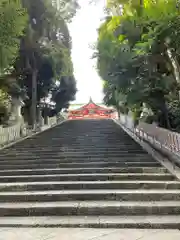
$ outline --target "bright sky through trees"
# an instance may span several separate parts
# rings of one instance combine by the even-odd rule
[[[97,41],[97,29],[100,25],[101,19],[104,17],[103,8],[105,5],[105,0],[101,0],[95,5],[90,5],[88,0],[79,0],[80,6],[81,4],[81,9],[77,13],[75,17],[69,27],[73,42],[72,56],[73,60],[75,76],[77,81],[77,85],[78,91],[76,97],[76,102],[81,103],[86,103],[89,99],[90,95],[95,102],[102,102],[103,97],[102,90],[102,82],[97,73],[96,68],[95,70],[96,63],[94,59],[91,59],[93,51],[90,47],[90,45]]]

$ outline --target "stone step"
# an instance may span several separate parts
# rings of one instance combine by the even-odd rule
[[[93,146],[83,146],[82,142],[75,146],[72,145],[74,144],[60,144],[56,147],[53,147],[53,144],[52,147],[53,148],[48,148],[48,146],[47,146],[46,150],[44,146],[42,146],[37,142],[35,146],[29,146],[29,144],[26,148],[26,146],[12,149],[12,154],[15,153],[23,151],[23,152],[31,150],[33,152],[43,152],[44,150],[47,151],[49,150],[51,152],[65,152],[69,150],[70,150],[70,154],[72,152],[91,152],[91,151],[95,153],[100,149],[99,153],[107,152],[111,152],[111,151],[116,153],[119,152],[126,153],[128,148],[130,153],[143,154],[147,154],[142,150],[138,148],[134,149],[133,147],[132,149],[125,145],[123,146],[116,145],[115,142],[113,148],[106,146],[102,147],[97,144]],[[8,147],[1,152],[1,154],[5,153],[6,154],[11,153],[7,151]],[[59,149],[58,147],[59,145]],[[67,147],[68,145],[68,149]]]
[[[111,140],[109,141],[116,139],[120,142],[120,139],[118,134],[110,131],[105,131],[105,129],[97,128],[99,129],[83,129],[82,133],[81,131],[80,133],[78,129],[78,132],[74,129],[68,133],[65,131],[61,136],[56,133],[52,131],[51,134],[47,133],[48,134],[44,134],[44,136],[51,136],[53,142],[54,141],[58,141],[58,139],[62,140],[65,139],[65,140],[70,138],[71,141],[84,140],[82,139],[89,140],[87,139],[91,138],[91,141],[88,142],[90,143],[100,139],[107,143],[107,133],[108,135],[108,140]],[[40,140],[38,139],[42,137],[40,135],[38,136],[33,136],[31,140],[29,140],[29,142],[33,140]],[[125,140],[125,141],[130,140],[125,136],[123,136]],[[50,140],[51,139],[47,139],[48,143]],[[73,135],[72,136],[72,131],[75,134]],[[42,142],[46,140],[44,139],[42,139]],[[100,132],[100,130],[103,130],[103,132]],[[86,132],[86,133],[84,132],[85,130]],[[130,143],[132,141],[131,139]],[[93,140],[92,138],[93,136]]]
[[[37,217],[0,217],[0,228],[6,227],[10,228],[14,227],[19,228],[21,227],[26,228],[37,228],[41,227],[52,228],[58,227],[67,228],[117,228],[140,229],[180,229],[180,216],[176,215],[162,216],[158,215],[154,215],[150,216],[144,215],[139,216],[139,215],[133,216],[135,215],[129,215],[128,217],[124,216],[102,216],[104,215],[98,216],[87,216],[81,215],[83,216],[53,216],[43,217],[45,216],[40,217],[36,216]]]
[[[119,143],[117,144],[123,145],[125,144],[133,146],[137,146],[137,144],[131,139],[129,139],[129,135],[125,136],[126,133],[124,131],[123,135],[122,133],[115,135],[111,135],[111,132],[101,134],[100,131],[105,131],[102,129],[98,129],[96,130],[97,134],[90,134],[90,131],[93,131],[90,128],[88,133],[88,129],[83,129],[83,133],[81,134],[77,133],[73,128],[72,131],[68,134],[66,134],[66,130],[64,129],[63,128],[63,133],[61,136],[54,132],[52,131],[51,133],[53,134],[43,134],[43,137],[51,137],[49,138],[43,138],[42,140],[42,135],[37,137],[33,136],[32,138],[26,140],[25,143],[26,144],[34,145],[34,142],[38,141],[39,139],[41,140],[41,144],[44,145],[46,144],[46,140],[49,144],[52,141],[56,143],[56,145],[58,141],[62,142],[63,140],[66,141],[68,141],[67,140],[76,144],[78,142],[85,140],[84,143],[86,145],[92,145],[96,142],[99,141],[102,146],[103,143],[107,145],[110,142],[114,141],[114,140]],[[18,146],[22,146],[22,143],[19,143]],[[123,142],[121,141],[122,137],[124,141]],[[57,130],[59,131],[60,130],[56,129]],[[121,137],[118,136],[121,135]],[[107,138],[108,136],[108,140]]]
[[[72,181],[74,182],[69,181],[65,182],[66,181],[50,182],[52,181],[46,182],[26,182],[4,183],[0,183],[0,192],[17,191],[36,191],[57,190],[78,190],[82,189],[84,192],[84,190],[93,189],[110,190],[108,189],[124,190],[133,189],[138,190],[148,189],[152,190],[159,189],[161,190],[166,189],[172,190],[174,189],[179,190],[180,188],[180,182],[178,181],[152,181],[148,180],[150,181],[96,181]]]
[[[175,215],[180,216],[180,201],[167,201],[141,202],[143,201],[138,202],[134,202],[103,201],[64,201],[66,202],[60,201],[62,202],[42,202],[30,203],[26,202],[16,203],[0,203],[0,216],[32,216],[85,216],[95,216],[99,215],[112,216],[125,216],[140,215],[138,216],[145,215],[149,216],[156,215]]]
[[[74,151],[79,152],[83,152],[83,150],[80,146],[76,148],[74,148],[71,146],[66,146],[62,144],[63,145],[54,146],[53,144],[52,148],[49,146],[43,148],[36,145],[36,148],[32,150],[35,151],[37,151],[37,149],[43,152],[53,152],[55,150],[60,151],[64,151],[66,149],[71,151],[69,152]],[[110,145],[110,147],[109,148],[101,147],[96,146],[96,148],[88,146],[87,150],[93,151],[97,152],[99,148],[100,153],[101,152],[107,152],[111,151],[118,152],[119,150],[119,148]],[[139,146],[134,146],[130,145],[128,148],[130,151],[134,151],[135,152],[140,153],[144,152],[145,154],[145,150]],[[13,149],[12,147],[12,152],[15,152],[19,150],[19,149],[23,151],[24,153],[30,148],[29,144],[24,146],[26,148],[20,147],[20,146]],[[8,147],[7,149],[3,149],[4,154],[5,153],[8,153]],[[122,148],[122,152],[126,152],[128,150]],[[122,145],[118,146],[121,147]],[[125,146],[127,147],[127,145]]]
[[[15,152],[19,151],[23,153],[26,153],[28,149],[32,149],[34,152],[38,152],[37,151],[49,153],[49,152],[60,151],[62,152],[68,150],[70,153],[75,151],[80,153],[84,152],[84,149],[80,147],[74,148],[71,146],[70,145],[68,146],[61,144],[63,145],[55,146],[53,144],[52,148],[51,148],[47,146],[47,149],[45,146],[44,148],[38,145],[35,146],[35,148],[32,148],[28,143],[27,147],[25,144],[24,148],[22,147],[17,147],[13,149],[12,147],[12,150],[11,154],[15,153]],[[127,149],[124,148],[122,148],[128,145],[119,145],[118,144],[119,148],[111,146],[109,148],[101,147],[100,148],[96,145],[95,149],[94,146],[86,148],[86,150],[96,152],[119,152],[120,150],[123,152],[127,152]],[[131,152],[142,153],[147,153],[141,148],[136,146],[132,146],[127,148]],[[10,154],[8,150],[8,148],[4,149],[3,148],[3,152],[7,154]]]
[[[69,150],[72,151],[83,152],[84,150],[80,145],[75,148],[74,149],[71,145],[57,144],[59,145],[53,144],[51,147],[47,145],[42,146],[37,144],[33,146],[34,148],[29,144],[26,145],[25,141],[23,141],[23,145],[22,146],[18,146],[17,143],[15,146],[11,146],[11,148],[8,148],[2,150],[3,153],[9,153],[9,149],[11,149],[12,154],[13,153],[19,151],[25,152],[29,150],[31,147],[32,151],[38,152],[39,151],[45,151],[49,152]],[[128,150],[143,153],[141,152],[145,153],[145,152],[139,145],[137,146],[127,145],[127,144],[122,147],[119,147],[122,145],[118,145],[118,149],[116,146],[109,145],[109,147],[107,148],[103,146],[96,146],[96,148],[93,147],[95,146],[88,146],[85,150],[98,151],[99,149],[100,153],[102,151],[116,151],[114,152],[121,151],[125,152],[127,151],[124,147],[128,148]]]
[[[114,156],[97,156],[99,155],[93,156],[84,156],[86,157],[80,156],[73,156],[75,157],[66,156],[62,155],[61,157],[58,153],[54,156],[48,156],[44,155],[44,156],[37,155],[33,155],[25,157],[21,156],[19,157],[17,156],[13,158],[14,157],[8,157],[0,159],[0,165],[2,162],[2,164],[8,161],[9,162],[21,161],[28,160],[55,160],[60,159],[63,161],[79,162],[86,161],[124,161],[124,162],[128,161],[133,162],[133,161],[150,162],[158,162],[153,159],[148,157],[149,156],[139,157],[135,157],[137,156],[131,157],[126,157],[122,156],[118,157]]]
[[[126,153],[122,154],[124,153],[106,154],[108,153],[100,154],[89,154],[91,153],[79,155],[75,153],[74,154],[62,153],[57,152],[48,156],[44,154],[45,155],[35,154],[32,153],[31,156],[28,156],[27,154],[27,158],[29,157],[30,159],[39,157],[40,158],[56,158],[57,156],[63,158],[75,158],[73,159],[82,158],[96,158],[94,159],[101,158],[130,158],[137,158],[142,159],[140,158],[148,159],[152,159],[152,158],[145,154],[139,154],[131,153],[133,154]],[[20,159],[18,160],[26,158],[25,156],[19,155],[10,156],[6,155],[7,156],[2,155],[4,156],[0,156],[0,160],[4,160],[4,159],[9,160]],[[29,151],[31,151],[30,148]]]
[[[99,167],[97,168],[109,167],[113,167],[122,168],[127,166],[132,167],[161,167],[161,165],[157,162],[118,162],[120,163],[115,162],[103,163],[105,162],[87,163],[89,162],[83,163],[61,163],[60,159],[59,161],[55,162],[49,161],[48,163],[44,162],[28,163],[27,164],[25,160],[24,163],[25,164],[20,163],[16,163],[16,162],[12,165],[11,163],[7,164],[0,164],[0,170],[7,169],[27,169],[32,168],[30,169],[47,168],[69,168],[67,167],[75,168],[79,168],[88,167],[92,168]]]
[[[180,201],[180,190],[176,189],[153,189],[155,190],[149,189],[142,189],[144,190],[136,189],[125,190],[113,189],[89,189],[91,190],[83,189],[78,190],[60,190],[38,191],[26,191],[4,192],[0,192],[0,202],[12,202],[12,204],[16,202],[36,202],[41,203],[39,202],[64,201],[104,201],[102,200],[109,201],[142,201],[146,202],[153,201]]]
[[[12,146],[10,147],[12,150],[21,149],[19,148],[23,149],[23,145],[25,147],[24,151],[25,150],[29,147],[35,146],[39,148],[40,147],[43,149],[47,148],[50,149],[50,146],[47,146],[46,144],[46,140],[48,139],[41,139],[43,138],[37,139],[30,138],[25,140],[22,142],[17,143],[16,146]],[[128,141],[124,142],[120,141],[122,142],[117,146],[124,146],[126,145],[129,149],[133,149],[137,150],[139,149],[143,150],[143,148],[137,144],[138,143],[132,142],[128,143]],[[60,150],[62,147],[66,147],[68,146],[71,150],[72,146],[70,145],[64,144],[62,139],[61,142],[63,143],[59,144],[60,138],[57,138],[57,142],[52,140],[53,137],[50,138],[51,142],[53,141],[53,149],[58,149],[59,146]],[[100,147],[98,146],[100,149],[105,149],[105,148],[108,144],[107,141],[102,141],[104,142],[100,142]],[[87,146],[87,145],[91,148],[95,145],[94,143],[89,141],[88,143],[87,141],[82,144]],[[115,141],[115,146],[112,144],[108,145],[110,146],[108,149],[117,149],[116,147],[116,143]],[[83,150],[80,145],[76,147],[78,148],[77,149]],[[41,143],[38,146],[34,143],[39,142]],[[72,141],[71,140],[71,138],[69,139],[64,140],[65,143],[68,140]],[[2,151],[5,151],[9,148],[7,148]],[[78,145],[77,143],[74,144]],[[91,140],[91,138],[88,139]],[[73,140],[72,142],[74,142]],[[119,137],[120,139],[120,136]],[[97,146],[96,147],[97,149]]]
[[[23,150],[11,150],[11,152],[7,151],[1,152],[0,156],[10,156],[14,157],[17,153],[20,156],[31,156],[31,154],[43,155],[41,154],[50,155],[54,154],[54,152],[58,152],[63,154],[63,153],[76,154],[83,154],[87,155],[88,153],[91,154],[96,154],[101,153],[106,154],[110,153],[109,154],[113,152],[114,153],[120,153],[118,152],[124,153],[131,152],[131,150],[120,150],[116,148],[117,149],[105,149],[101,150],[97,149],[89,149],[85,150],[81,149],[77,150],[78,149],[71,149],[73,150],[66,148],[68,149],[62,149],[61,151],[61,148],[57,149],[59,148],[53,149],[54,148],[48,149],[47,148],[43,150],[41,149],[32,149],[31,152],[26,152],[31,149],[29,147],[27,150],[21,149]],[[138,154],[148,154],[143,151],[144,150],[138,150],[134,149],[133,152],[133,153]]]
[[[29,163],[31,164],[36,163],[55,163],[57,162],[63,164],[90,164],[95,163],[93,164],[104,163],[104,164],[111,163],[124,163],[128,162],[137,163],[151,163],[158,164],[160,163],[153,159],[148,159],[130,158],[132,159],[124,158],[110,158],[112,159],[104,158],[97,158],[87,159],[86,157],[84,158],[79,158],[75,160],[73,160],[73,157],[69,159],[68,157],[68,159],[60,157],[58,155],[54,158],[49,158],[37,156],[37,157],[35,156],[31,159],[27,159],[25,156],[24,159],[18,159],[18,158],[7,160],[9,159],[0,160],[0,165],[6,164],[11,165],[18,164],[20,165],[26,163],[26,164]]]
[[[96,181],[117,180],[146,180],[163,181],[167,181],[174,180],[177,178],[176,177],[168,173],[144,173],[142,174],[136,173],[95,173],[93,174],[59,174],[39,175],[26,175],[10,176],[12,175],[6,176],[0,176],[0,182],[16,182],[33,181],[31,182],[38,181]]]
[[[25,164],[5,165],[1,164],[0,166],[0,170],[7,169],[5,170],[12,169],[27,169],[32,168],[30,169],[48,168],[59,168],[68,167],[68,165],[63,165],[60,163],[48,163],[50,164],[42,163],[37,163],[35,164]],[[121,168],[128,166],[131,167],[141,166],[142,167],[157,167],[161,165],[157,163],[140,163],[126,162],[128,163],[112,164],[92,164],[87,165],[89,167],[96,167],[94,166],[100,167],[100,168],[104,166],[105,167],[111,167],[115,166]],[[86,166],[85,165],[79,164],[79,168],[80,167]],[[77,167],[77,165],[73,165],[72,163],[72,167]]]
[[[0,170],[0,176],[7,176],[12,175],[10,176],[23,175],[40,175],[59,174],[71,174],[94,173],[168,173],[168,170],[162,167],[127,167],[123,168],[111,167],[105,167],[101,168],[97,167],[93,168],[87,168],[83,167],[85,168],[50,168],[30,169],[22,169],[4,170]]]
[[[100,159],[121,159],[130,160],[139,159],[153,161],[153,158],[148,156],[149,155],[143,155],[139,156],[135,154],[131,156],[130,154],[128,157],[128,152],[126,156],[125,155],[117,154],[115,155],[111,154],[107,154],[105,153],[101,155],[97,154],[93,154],[89,153],[89,154],[80,155],[75,153],[71,155],[64,153],[54,152],[54,153],[50,155],[42,154],[37,154],[32,152],[31,155],[17,155],[19,154],[12,156],[4,155],[0,157],[0,162],[7,161],[7,160],[11,161],[16,160],[22,160],[27,159],[27,160],[43,159],[56,159],[58,158],[67,159],[65,158],[70,159],[74,158],[75,160],[78,159]],[[29,151],[31,151],[30,149]]]
[[[21,146],[16,145],[16,147],[12,146],[11,145],[12,152],[21,151],[21,150],[24,152],[28,150],[28,149],[32,149],[34,151],[40,150],[42,151],[46,151],[48,150],[53,151],[57,151],[67,149],[74,150],[78,152],[82,152],[84,149],[92,151],[97,151],[98,149],[103,152],[106,151],[106,152],[113,151],[117,152],[117,151],[121,150],[126,153],[127,149],[131,152],[144,153],[146,152],[139,146],[132,146],[134,145],[128,146],[126,143],[122,144],[122,142],[117,144],[115,140],[113,143],[109,144],[106,141],[106,145],[104,142],[103,144],[99,142],[93,143],[85,144],[85,139],[81,142],[79,142],[75,143],[74,141],[69,144],[68,145],[69,139],[61,141],[59,139],[57,142],[53,142],[52,137],[51,139],[52,147],[51,149],[49,144],[50,142],[46,145],[46,141],[43,145],[42,139],[35,141],[34,140],[32,144],[28,142],[26,144],[25,139]],[[8,149],[10,149],[11,148],[2,149],[4,153],[8,153]],[[109,146],[109,148],[105,147]],[[80,147],[83,146],[83,148]]]

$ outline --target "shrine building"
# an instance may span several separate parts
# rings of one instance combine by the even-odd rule
[[[103,107],[94,103],[90,97],[89,103],[86,104],[76,109],[70,109],[68,112],[68,118],[69,120],[78,119],[108,119],[115,118],[117,117],[117,113],[115,109],[111,108]]]

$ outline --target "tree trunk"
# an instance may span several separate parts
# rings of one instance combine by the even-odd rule
[[[172,129],[171,128],[169,117],[169,114],[167,106],[165,97],[163,92],[159,91],[157,91],[150,97],[153,97],[153,101],[152,101],[148,103],[153,112],[155,117],[157,117],[158,122],[160,125],[161,126],[168,129]]]
[[[165,101],[166,100],[162,101],[161,108],[161,110],[163,114],[163,120],[162,118],[163,122],[164,127],[170,130],[171,130],[171,125],[170,124],[168,111],[167,106]]]
[[[31,108],[31,112],[32,126],[33,130],[36,130],[37,126],[37,119],[36,121],[37,113],[37,70],[33,70],[32,73],[32,93]]]
[[[180,86],[180,67],[178,62],[175,55],[174,57],[173,54],[170,48],[168,46],[166,52],[169,60],[172,66],[174,75],[176,81]],[[180,98],[180,90],[179,92],[179,100]]]

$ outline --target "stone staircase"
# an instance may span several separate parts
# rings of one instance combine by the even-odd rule
[[[106,228],[110,227],[119,228],[180,228],[180,182],[159,163],[150,156],[116,124],[110,120],[83,120],[79,121],[68,121],[56,127],[1,151],[0,154],[0,226],[7,227],[58,227],[93,227],[98,228],[102,227]]]

